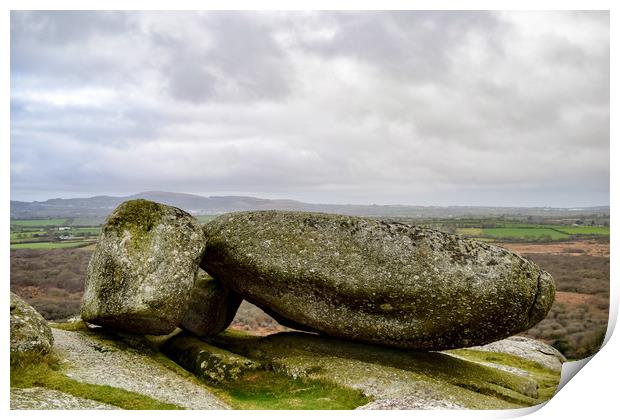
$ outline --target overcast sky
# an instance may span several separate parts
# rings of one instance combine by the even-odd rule
[[[323,13],[211,12],[207,13],[147,12],[11,12],[11,199],[28,200],[108,194],[123,195],[151,189],[214,195],[248,195],[271,198],[292,198],[310,202],[439,205],[571,206],[609,205],[609,15],[605,12],[335,12]]]

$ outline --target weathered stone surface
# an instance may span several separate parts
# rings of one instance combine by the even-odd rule
[[[214,279],[202,270],[198,270],[196,281],[192,290],[190,296],[186,311],[181,322],[181,328],[191,332],[199,336],[204,336],[217,334],[227,328],[233,320],[242,300],[240,296],[218,281]]]
[[[121,204],[107,219],[87,270],[85,290],[80,315],[87,322],[116,329],[145,334],[168,334],[180,323],[186,308],[194,282],[198,265],[204,250],[204,237],[199,222],[189,214],[177,208],[145,200],[131,200]]]
[[[40,356],[49,353],[54,342],[52,332],[46,320],[32,307],[11,291],[10,296],[10,354],[11,364],[24,360],[35,359]]]
[[[559,373],[539,367],[533,368],[526,362],[514,356],[499,358],[496,353],[469,350],[457,356],[439,352],[420,352],[352,342],[306,333],[281,333],[265,337],[242,335],[235,333],[225,332],[217,336],[204,339],[213,345],[271,366],[278,372],[297,378],[306,378],[326,381],[348,388],[356,389],[377,402],[361,408],[386,408],[386,404],[398,409],[442,408],[502,409],[535,405],[547,400],[553,395],[560,378]],[[515,368],[527,370],[528,376],[515,374],[504,368]],[[486,356],[502,369],[481,364]]]
[[[562,364],[566,362],[566,358],[555,348],[542,342],[522,336],[516,336],[477,347],[472,347],[472,350],[478,350],[482,351],[504,353],[514,355],[527,360],[537,363],[545,368],[560,372],[562,368]]]
[[[552,277],[533,263],[506,249],[429,229],[365,218],[315,213],[266,211],[226,214],[203,226],[208,244],[201,265],[206,271],[286,326],[354,340],[411,349],[430,350],[456,348],[483,344],[507,337],[529,328],[544,318],[554,298],[555,286]]]
[[[171,368],[172,362],[166,358],[143,347],[130,347],[125,340],[118,340],[115,333],[109,335],[98,329],[91,331],[68,331],[52,328],[55,339],[55,350],[64,362],[64,373],[71,378],[81,382],[123,389],[144,395],[158,401],[189,409],[205,410],[214,409],[228,409],[228,405],[205,387],[197,383],[179,369]]]
[[[119,408],[114,406],[96,401],[78,397],[60,391],[37,387],[31,388],[12,388],[10,392],[10,408],[13,410],[89,410],[114,410]]]
[[[382,399],[373,401],[365,405],[356,408],[356,410],[425,410],[438,409],[442,410],[449,409],[462,409],[467,408],[457,404],[446,401],[420,398],[412,396],[407,396],[407,397],[388,399]]]
[[[244,357],[213,346],[206,343],[195,337],[188,335],[182,333],[168,340],[162,348],[162,351],[169,357],[183,367],[192,372],[203,381],[210,383],[217,383],[228,380],[233,380],[237,379],[245,372],[260,369],[262,364]]]

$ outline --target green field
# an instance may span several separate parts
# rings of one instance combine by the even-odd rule
[[[610,232],[609,227],[593,226],[573,226],[569,227],[557,227],[556,229],[567,234],[572,235],[588,235],[609,236]]]
[[[456,228],[456,233],[460,235],[472,237],[482,237],[483,235],[483,229],[481,228]]]
[[[517,239],[524,240],[556,240],[569,239],[570,235],[566,233],[562,233],[557,230],[543,227],[539,228],[526,228],[495,228],[483,229],[483,236],[490,237],[497,239],[508,239],[513,240]]]
[[[61,219],[23,219],[25,220],[17,219],[11,219],[10,224],[13,226],[36,227],[47,226],[66,226],[68,219],[63,218]]]
[[[48,233],[44,230],[28,230],[24,231],[17,231],[11,232],[10,236],[11,242],[21,240],[34,240],[32,239],[37,237],[34,235],[45,235]]]
[[[461,221],[445,221],[436,223],[433,227],[446,232],[453,233],[467,237],[483,241],[534,241],[539,242],[578,239],[586,237],[605,237],[609,236],[609,227],[603,226],[583,226],[555,224],[543,224],[537,225],[529,223],[520,223],[513,221],[508,221],[504,223],[496,220],[488,220],[482,219],[477,222],[471,220]]]
[[[79,240],[81,241],[73,241],[51,242],[41,242],[19,243],[11,243],[10,250],[17,249],[46,249],[69,248],[73,248],[83,246],[89,244],[94,243],[94,241]]]
[[[67,232],[71,234],[76,234],[80,233],[82,234],[99,235],[101,231],[101,227],[75,227],[77,228],[73,228],[68,231]]]

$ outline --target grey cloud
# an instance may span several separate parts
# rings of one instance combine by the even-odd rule
[[[288,93],[290,81],[287,76],[291,71],[285,54],[274,40],[270,29],[256,19],[254,14],[243,12],[211,12],[197,21],[202,35],[212,40],[212,44],[207,48],[197,47],[185,39],[158,33],[156,29],[151,35],[154,41],[165,49],[169,55],[169,59],[163,70],[168,82],[172,96],[176,99],[197,103],[209,100],[231,101],[252,100],[275,100],[283,97]],[[185,14],[176,17],[190,19],[190,15]]]

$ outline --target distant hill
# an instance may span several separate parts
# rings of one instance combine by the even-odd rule
[[[73,217],[105,217],[123,201],[139,198],[151,200],[181,208],[195,215],[216,214],[239,211],[260,210],[282,210],[315,211],[365,216],[393,217],[435,218],[513,216],[543,216],[576,217],[582,215],[609,214],[609,206],[574,208],[524,207],[495,207],[451,206],[447,207],[429,206],[387,205],[314,204],[291,200],[266,199],[243,196],[213,196],[207,197],[191,194],[154,191],[148,191],[125,197],[105,196],[98,196],[86,198],[54,199],[33,202],[11,201],[11,219],[23,219]]]

